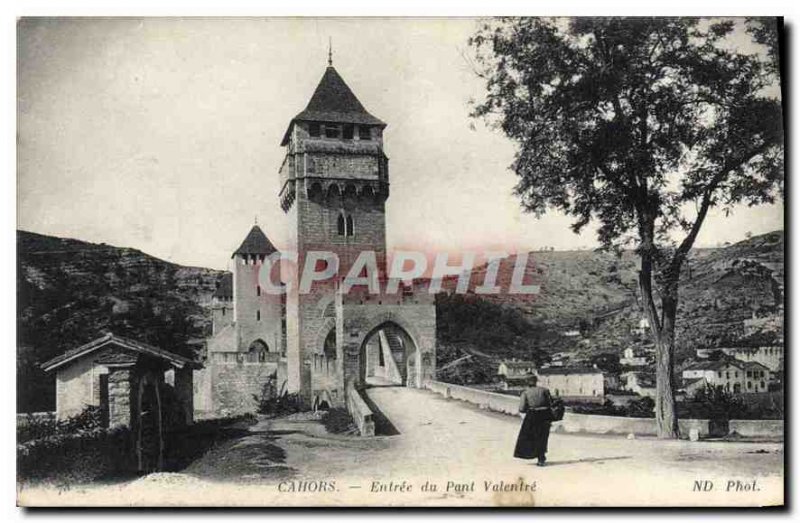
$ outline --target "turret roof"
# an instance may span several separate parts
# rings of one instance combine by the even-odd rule
[[[338,123],[348,123],[386,127],[384,122],[370,114],[361,103],[333,66],[328,66],[310,100],[306,108],[293,118],[288,127],[281,143],[282,147],[287,144],[292,126],[296,121],[314,121]]]
[[[278,251],[270,241],[258,225],[254,225],[238,249],[233,253],[232,258],[238,254],[255,254],[268,255]]]

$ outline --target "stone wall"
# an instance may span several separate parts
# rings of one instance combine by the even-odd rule
[[[137,377],[129,368],[116,368],[110,370],[108,379],[109,395],[109,427],[132,427],[132,423],[135,415],[134,411],[135,405],[133,394],[138,391],[135,388]]]
[[[360,435],[365,436],[375,436],[375,426],[373,413],[358,391],[352,383],[347,388],[347,408],[359,430]]]
[[[634,418],[622,417],[578,414],[567,412],[562,421],[554,423],[552,428],[553,432],[584,432],[588,433],[653,436],[657,435],[655,419],[651,418]],[[457,399],[479,406],[480,408],[513,415],[518,415],[519,398],[458,385],[449,384],[441,382],[431,381],[426,384],[426,388],[447,398]],[[707,437],[710,433],[709,420],[695,420],[688,419],[679,421],[681,433],[687,437],[692,429],[696,429],[700,437]]]
[[[745,437],[755,437],[782,438],[784,435],[784,420],[730,420],[728,426],[729,434]]]
[[[277,372],[278,362],[256,363],[244,362],[227,364],[217,363],[208,363],[205,368],[195,371],[194,376],[194,407],[198,417],[223,416],[256,412],[257,401],[253,396],[260,396],[264,385],[272,374]],[[276,383],[277,388],[282,384]]]

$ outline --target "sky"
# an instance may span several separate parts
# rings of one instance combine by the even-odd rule
[[[164,19],[86,19],[23,19],[18,23],[17,212],[19,230],[135,248],[175,263],[224,269],[255,220],[279,248],[286,243],[288,222],[278,203],[278,171],[285,152],[279,143],[291,118],[304,108],[326,68],[329,38],[333,44],[333,64],[369,112],[388,123],[383,140],[389,160],[391,195],[387,203],[387,247],[432,250],[535,250],[546,246],[561,250],[596,247],[592,228],[577,236],[569,230],[571,219],[552,211],[540,219],[522,212],[512,189],[517,179],[509,169],[515,146],[499,132],[469,118],[470,99],[481,99],[485,86],[469,65],[467,39],[478,27],[475,19],[338,19],[288,18]],[[696,244],[712,246],[783,228],[783,205],[736,208],[728,218],[712,210]]]

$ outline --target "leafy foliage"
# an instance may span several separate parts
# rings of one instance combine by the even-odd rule
[[[473,117],[488,118],[519,146],[511,169],[520,177],[515,190],[524,209],[537,215],[554,208],[574,217],[573,230],[578,233],[592,221],[598,223],[598,239],[604,248],[619,251],[623,247],[634,247],[640,257],[639,289],[657,350],[657,380],[661,385],[656,418],[660,436],[675,437],[679,434],[671,387],[680,271],[712,206],[729,213],[735,204],[756,205],[775,201],[783,192],[783,134],[781,104],[775,95],[778,69],[768,55],[775,50],[763,21],[750,26],[750,33],[767,48],[761,53],[745,54],[729,44],[733,33],[746,31],[733,21],[704,21],[682,18],[582,18],[567,20],[527,18],[487,22],[470,40],[488,91],[484,101],[474,106]],[[659,288],[660,308],[655,301],[654,285]]]
[[[54,417],[42,417],[28,414],[24,423],[17,425],[17,442],[20,443],[35,439],[58,435],[63,436],[78,433],[82,431],[92,431],[103,428],[103,418],[101,409],[97,406],[87,406],[82,412],[63,420],[56,421]]]
[[[271,417],[275,417],[309,410],[302,399],[298,394],[285,391],[278,391],[276,384],[277,382],[277,376],[273,373],[267,380],[262,387],[260,395],[252,395],[257,402],[257,412]]]

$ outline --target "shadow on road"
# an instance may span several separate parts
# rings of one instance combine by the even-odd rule
[[[594,458],[588,458],[575,460],[555,461],[547,461],[547,466],[568,465],[572,464],[587,463],[596,463],[601,464],[606,461],[619,460],[629,459],[633,456],[614,456],[616,457]]]
[[[370,389],[366,389],[362,395],[363,398],[373,414],[373,420],[375,424],[375,435],[391,436],[400,434],[399,430],[397,429],[383,412],[379,408],[369,396],[368,391]]]

